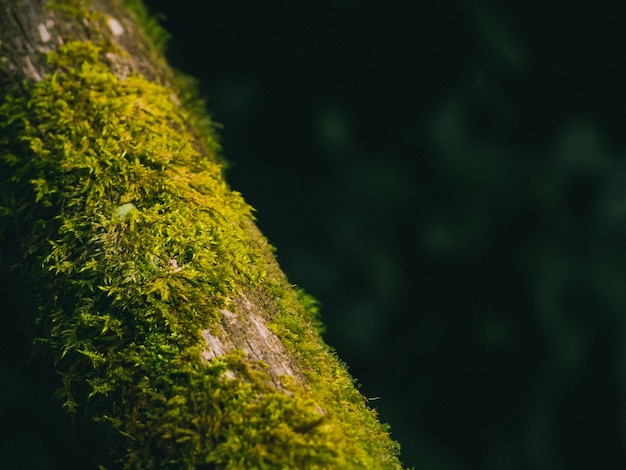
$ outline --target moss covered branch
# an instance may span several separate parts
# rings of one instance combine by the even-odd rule
[[[169,70],[160,53],[161,33],[137,1],[0,1],[0,55],[2,68],[0,118],[0,227],[2,266],[17,289],[25,293],[23,307],[37,327],[39,354],[49,355],[59,378],[59,395],[78,428],[91,430],[101,444],[100,464],[109,468],[291,468],[398,469],[397,447],[356,389],[348,373],[320,337],[316,306],[307,295],[293,289],[277,266],[270,247],[254,224],[251,207],[225,183],[213,126],[186,80]]]

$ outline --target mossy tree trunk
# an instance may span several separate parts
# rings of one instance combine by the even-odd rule
[[[0,0],[0,210],[1,264],[8,291],[20,292],[20,306],[37,332],[38,354],[49,357],[58,375],[58,391],[77,428],[93,434],[102,452],[97,463],[110,468],[400,468],[396,446],[357,390],[348,374],[320,337],[315,301],[289,285],[276,263],[270,246],[256,228],[249,206],[224,181],[212,125],[188,80],[169,69],[160,50],[163,34],[138,1],[34,0]]]

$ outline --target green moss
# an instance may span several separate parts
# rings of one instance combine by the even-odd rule
[[[93,19],[97,14],[90,7],[91,0],[47,0],[46,7],[57,12],[61,13],[69,18],[78,19],[82,20],[88,18]]]
[[[120,80],[108,70],[101,50],[91,43],[71,42],[48,56],[54,72],[38,83],[16,86],[0,106],[0,228],[3,240],[2,260],[15,266],[23,283],[31,287],[43,348],[52,355],[61,380],[59,395],[79,426],[95,430],[111,453],[101,463],[126,468],[193,468],[203,465],[222,469],[267,468],[399,468],[396,448],[342,366],[320,339],[317,306],[310,297],[294,292],[268,258],[268,253],[250,229],[252,209],[224,183],[211,123],[201,130],[206,145],[197,146],[197,120],[174,99],[174,91],[134,75]],[[233,298],[251,291],[262,292],[273,315],[269,326],[299,363],[310,386],[304,387],[285,377],[286,392],[274,388],[267,369],[236,350],[206,363],[202,358],[204,342],[200,332],[220,319],[219,309],[233,308]]]
[[[150,13],[141,0],[123,0],[123,2],[126,6],[133,14],[137,22],[144,32],[149,43],[153,45],[160,54],[164,53],[166,45],[170,38],[170,34],[162,27],[160,22],[163,18],[162,14],[158,16]]]

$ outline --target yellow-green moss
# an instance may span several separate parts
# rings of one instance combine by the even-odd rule
[[[122,0],[126,6],[132,13],[135,17],[135,19],[140,26],[150,44],[155,48],[156,52],[163,54],[167,43],[170,38],[170,34],[162,27],[159,21],[159,18],[149,13],[149,12],[141,0]]]
[[[356,389],[347,372],[319,338],[315,303],[308,296],[296,294],[272,268],[248,229],[252,209],[224,183],[210,124],[202,132],[209,145],[196,148],[197,132],[190,124],[198,121],[180,106],[173,91],[134,75],[119,79],[108,70],[98,46],[72,41],[48,56],[54,72],[36,84],[19,85],[0,104],[0,234],[3,238],[3,262],[13,264],[22,282],[30,286],[44,350],[51,353],[61,379],[60,395],[79,425],[95,430],[109,452],[102,464],[141,469],[161,468],[286,469],[399,468],[396,447]],[[219,319],[219,308],[231,308],[232,299],[246,290],[263,290],[276,312],[269,326],[299,363],[310,387],[289,385],[287,393],[271,386],[267,370],[235,351],[205,363],[201,355],[204,343],[200,332]]]

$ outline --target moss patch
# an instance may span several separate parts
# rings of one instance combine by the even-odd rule
[[[0,105],[0,233],[3,238],[2,261],[13,265],[22,282],[31,288],[43,349],[51,354],[61,379],[59,394],[79,426],[95,430],[109,452],[102,464],[127,468],[304,468],[398,468],[397,449],[355,388],[349,375],[319,338],[315,303],[308,297],[294,293],[269,259],[267,249],[250,229],[251,209],[224,181],[210,124],[203,128],[204,143],[198,146],[198,133],[191,124],[199,121],[181,107],[174,91],[132,74],[121,80],[109,71],[102,50],[90,43],[72,41],[49,55],[52,73],[39,83],[17,86]],[[207,362],[202,359],[204,341],[200,332],[220,319],[220,309],[234,309],[234,299],[244,292],[259,292],[272,315],[267,324],[296,358],[309,385],[305,386],[285,378],[285,391],[271,386],[267,369],[236,350]]]

